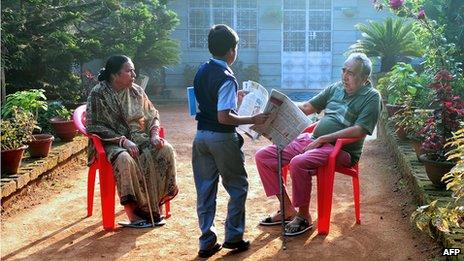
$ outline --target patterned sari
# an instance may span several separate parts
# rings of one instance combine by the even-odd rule
[[[149,221],[149,203],[155,218],[161,216],[160,205],[177,194],[175,153],[171,145],[166,140],[162,149],[156,149],[150,143],[149,130],[159,116],[158,112],[148,98],[142,88],[135,84],[130,87],[117,92],[106,82],[101,82],[92,89],[88,99],[86,118],[87,131],[97,135],[102,139],[107,157],[112,164],[119,197],[122,205],[136,203],[136,214]],[[125,148],[119,147],[118,142],[123,136],[138,145],[140,155],[136,158],[132,158]],[[95,160],[95,148],[90,142],[89,147],[89,164]],[[147,183],[147,190],[146,192],[143,178],[144,176]],[[147,191],[149,199],[147,199]]]

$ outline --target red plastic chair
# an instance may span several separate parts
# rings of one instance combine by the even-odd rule
[[[93,143],[97,152],[96,159],[89,168],[88,175],[87,206],[87,217],[92,216],[93,210],[94,191],[96,171],[99,170],[100,187],[102,211],[103,226],[105,230],[111,230],[115,228],[115,182],[111,163],[107,160],[104,148],[100,139],[97,135],[87,133],[85,125],[86,119],[86,105],[81,105],[73,112],[73,120],[75,125],[79,132],[83,134],[90,139]],[[170,201],[164,202],[165,208],[165,218],[169,218],[171,216],[170,209]],[[160,137],[164,137],[164,129],[160,128]]]
[[[364,136],[357,138],[346,138],[337,140],[334,149],[330,155],[327,165],[318,168],[317,173],[317,199],[318,222],[317,226],[318,230],[318,234],[324,235],[328,234],[330,226],[330,219],[332,206],[333,190],[335,172],[347,175],[352,177],[354,199],[356,223],[360,225],[360,200],[359,171],[358,163],[350,167],[341,167],[335,165],[338,154],[343,146],[357,141],[363,138]],[[303,132],[312,133],[318,123],[314,123],[306,128]],[[286,182],[289,166],[287,165],[282,170],[284,182]]]

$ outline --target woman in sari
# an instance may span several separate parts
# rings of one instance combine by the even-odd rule
[[[175,153],[171,145],[159,136],[160,126],[158,111],[154,107],[142,88],[133,82],[136,76],[132,60],[126,56],[118,55],[109,58],[104,69],[101,70],[97,80],[101,81],[93,88],[88,99],[86,118],[87,132],[98,135],[102,140],[108,160],[112,163],[118,194],[130,222],[119,222],[123,226],[141,228],[151,226],[151,215],[154,220],[154,225],[161,225],[165,224],[160,208],[161,204],[175,196],[178,191],[176,180]],[[95,155],[94,147],[90,143],[89,150],[89,162],[93,162]]]

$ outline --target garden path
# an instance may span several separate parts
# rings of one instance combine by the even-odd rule
[[[86,219],[86,168],[83,163],[80,168],[71,170],[43,183],[43,188],[32,190],[35,194],[28,194],[18,201],[13,211],[7,211],[2,215],[1,234],[1,258],[5,260],[25,258],[29,260],[94,259],[136,259],[192,260],[197,258],[197,239],[199,235],[195,210],[195,193],[191,168],[191,145],[196,125],[194,119],[188,116],[186,105],[163,105],[158,107],[161,114],[161,120],[167,131],[167,138],[177,150],[179,194],[172,202],[172,217],[165,226],[153,229],[118,229],[110,232],[102,231],[99,198],[95,199],[94,215]],[[400,175],[395,174],[396,168],[384,144],[377,140],[367,140],[364,154],[361,160],[361,225],[355,225],[351,183],[347,176],[336,176],[331,229],[328,236],[318,236],[315,230],[295,238],[288,238],[287,250],[281,250],[280,227],[263,228],[257,225],[260,218],[278,208],[277,200],[265,198],[252,156],[257,149],[270,143],[263,139],[255,143],[246,138],[244,149],[249,173],[250,188],[247,204],[247,228],[245,236],[252,244],[249,251],[233,255],[224,249],[211,258],[259,260],[266,259],[290,259],[295,260],[321,258],[335,260],[423,260],[439,254],[440,248],[437,244],[411,227],[409,216],[415,205]],[[223,238],[223,227],[227,202],[226,192],[220,186],[216,224],[221,242]],[[122,207],[117,205],[117,221],[126,220]],[[310,213],[316,213],[315,192],[314,188]]]

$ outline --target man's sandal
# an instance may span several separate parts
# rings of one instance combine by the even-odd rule
[[[295,218],[289,223],[285,226],[285,230],[284,235],[289,236],[294,236],[302,234],[309,230],[313,228],[313,224],[308,222],[309,221],[304,218],[299,216],[295,216]]]
[[[261,220],[260,219],[259,225],[266,226],[274,226],[282,224],[280,219],[276,221],[275,219],[274,221],[271,215],[269,215]],[[293,219],[292,216],[291,218],[284,220],[284,223],[287,224]],[[281,216],[280,212],[281,214],[280,209],[274,217],[279,216],[279,217]]]

